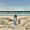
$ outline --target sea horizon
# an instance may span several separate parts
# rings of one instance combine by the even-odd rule
[[[30,15],[30,11],[0,11],[0,15]]]

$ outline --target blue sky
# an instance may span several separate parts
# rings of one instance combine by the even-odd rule
[[[25,6],[30,5],[30,0],[1,0],[1,3],[4,3],[11,6]]]
[[[19,11],[17,10],[22,11],[28,10],[26,11],[30,10],[30,0],[0,0],[0,8],[1,6],[0,10],[5,11],[5,10],[9,11],[7,10],[12,11]]]

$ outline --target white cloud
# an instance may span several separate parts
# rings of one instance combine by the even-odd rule
[[[26,6],[8,6],[5,4],[1,3],[0,6],[0,11],[30,11],[30,5]]]

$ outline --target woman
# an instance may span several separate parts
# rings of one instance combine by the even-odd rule
[[[17,16],[17,15],[14,15],[14,23],[16,26]]]

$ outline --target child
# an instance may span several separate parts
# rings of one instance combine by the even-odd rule
[[[14,15],[14,21],[13,21],[16,26],[17,16],[17,15]]]

